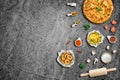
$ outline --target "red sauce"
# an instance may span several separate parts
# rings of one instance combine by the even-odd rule
[[[78,39],[75,41],[75,45],[78,47],[82,45],[82,41]]]
[[[112,37],[114,36],[110,37],[110,41],[113,42],[117,41],[116,40],[116,37]]]

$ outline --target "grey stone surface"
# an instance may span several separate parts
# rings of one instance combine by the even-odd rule
[[[112,16],[110,20],[105,23],[101,24],[93,24],[86,19],[85,18],[82,13],[82,5],[84,0],[30,0],[0,0],[0,80],[89,80],[87,79],[94,80],[119,80],[120,78],[120,44],[120,22],[119,24],[120,18],[120,0],[113,0],[114,7],[115,9]],[[91,47],[86,43],[86,39],[85,39],[88,32],[92,31],[93,29],[98,30],[105,36],[108,35],[116,35],[118,39],[117,43],[112,45],[108,43],[107,39],[105,37],[104,43],[99,46],[96,48]],[[103,64],[100,60],[97,64],[93,65],[93,63],[88,64],[86,63],[87,68],[83,69],[80,69],[79,66],[80,63],[85,63],[86,58],[91,58],[92,62],[95,57],[99,58],[103,51],[104,52],[107,45],[111,45],[111,52],[113,49],[117,49],[118,53],[113,55],[113,59],[111,63],[107,64]],[[65,50],[67,49],[71,49],[74,51],[75,57],[75,64],[70,68],[64,68],[62,67],[56,62],[57,54],[60,50]],[[97,68],[101,68],[102,67],[108,67],[106,68],[116,67],[118,71],[109,73],[108,75],[94,78],[84,77],[79,77],[80,72],[81,73],[86,72],[91,69]],[[117,28],[117,32],[114,34],[110,33],[109,31],[105,31],[103,28],[104,25],[107,24],[111,27],[110,21],[114,19],[117,20],[118,24],[114,26]],[[82,47],[78,48],[75,47],[73,43],[75,39],[80,36],[82,38],[83,42],[84,43]],[[66,14],[73,11],[78,11],[79,15],[76,17],[66,17]],[[78,19],[82,20],[81,21],[81,24],[78,26],[74,28],[70,27],[73,22]],[[76,8],[71,7],[67,6],[66,5],[67,2],[77,2],[78,4]],[[85,31],[83,26],[85,23],[89,23],[91,27],[88,31]],[[94,57],[89,53],[94,49],[96,49],[97,53]],[[76,52],[76,49],[82,49],[82,53],[80,54]],[[69,39],[71,42],[70,44],[66,46],[65,44]]]

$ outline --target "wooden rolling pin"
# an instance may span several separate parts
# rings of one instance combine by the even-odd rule
[[[95,77],[105,75],[107,75],[107,72],[116,71],[116,68],[111,68],[109,69],[105,68],[101,68],[99,69],[89,70],[89,73],[86,73],[80,74],[81,77],[86,76]]]

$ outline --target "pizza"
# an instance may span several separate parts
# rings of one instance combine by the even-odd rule
[[[85,0],[83,6],[83,12],[86,18],[90,21],[94,23],[103,23],[107,21],[109,19],[110,19],[111,16],[114,9],[113,4],[111,0]]]

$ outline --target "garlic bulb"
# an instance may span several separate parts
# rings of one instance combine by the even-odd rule
[[[96,58],[94,60],[94,64],[96,64],[99,60]]]
[[[113,54],[117,53],[117,50],[113,50],[112,52]]]
[[[92,62],[91,61],[89,57],[86,61],[88,63]]]
[[[92,54],[93,56],[97,53],[96,52],[95,50],[92,50]]]

